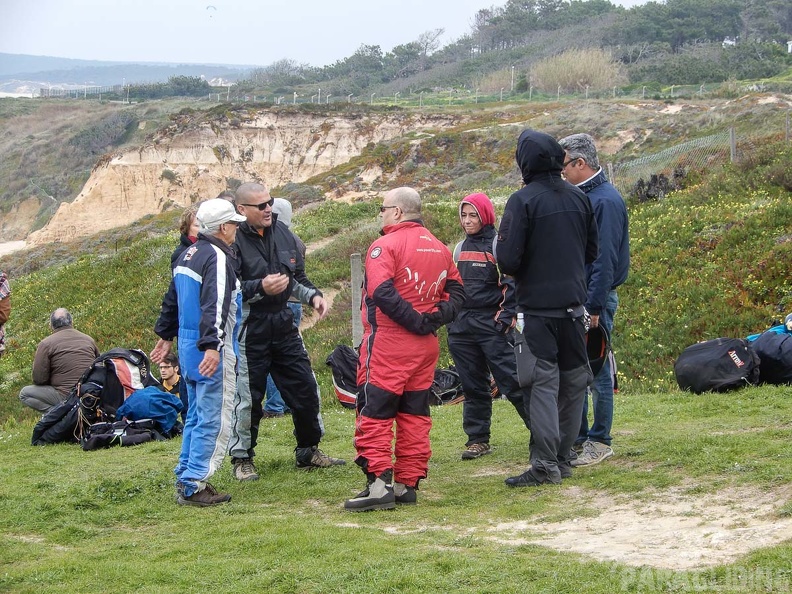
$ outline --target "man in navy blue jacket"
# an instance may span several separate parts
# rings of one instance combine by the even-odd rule
[[[187,387],[190,405],[183,433],[182,449],[175,472],[177,479],[177,500],[178,504],[204,507],[221,504],[230,500],[230,495],[217,492],[208,481],[222,462],[228,447],[234,398],[236,390],[236,364],[238,313],[241,307],[241,288],[236,276],[236,255],[231,246],[235,239],[238,224],[245,221],[245,217],[236,213],[229,201],[213,199],[202,203],[196,215],[201,226],[197,242],[186,249],[178,259],[173,271],[173,281],[176,297],[176,307],[163,307],[155,328],[160,339],[151,354],[152,362],[162,363],[171,350],[173,337],[178,337],[180,371]]]
[[[608,336],[612,336],[613,322],[618,303],[617,289],[627,279],[630,260],[629,245],[628,215],[625,203],[619,192],[607,179],[599,162],[593,138],[587,134],[574,134],[561,139],[559,143],[565,151],[564,176],[588,195],[593,207],[598,226],[599,240],[599,255],[593,263],[587,266],[587,281],[588,293],[585,305],[591,317],[591,327],[602,325],[607,331]],[[580,431],[575,444],[582,445],[582,453],[572,463],[573,467],[596,464],[613,455],[611,431],[613,416],[614,393],[613,374],[610,361],[607,357],[591,388],[594,413],[593,425],[588,426],[588,398],[585,399]]]

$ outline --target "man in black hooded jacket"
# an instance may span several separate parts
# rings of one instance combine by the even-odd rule
[[[528,128],[519,137],[516,155],[525,186],[510,197],[506,205],[496,244],[496,258],[502,272],[515,276],[517,307],[524,315],[524,335],[530,354],[527,406],[531,432],[530,445],[530,466],[524,474],[506,479],[506,485],[517,487],[556,483],[571,475],[569,453],[579,430],[585,389],[591,378],[585,345],[584,304],[587,298],[586,265],[597,259],[598,239],[596,221],[590,201],[587,195],[561,178],[565,153],[554,137]]]

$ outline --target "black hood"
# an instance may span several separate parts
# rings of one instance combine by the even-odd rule
[[[526,129],[519,136],[516,153],[516,160],[521,172],[524,183],[528,184],[535,175],[542,173],[556,173],[560,175],[563,165],[565,154],[564,150],[552,136],[532,129]]]

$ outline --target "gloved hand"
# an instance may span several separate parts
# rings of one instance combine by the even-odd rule
[[[457,313],[452,305],[449,301],[440,301],[437,305],[438,311],[432,313],[440,313],[441,325],[447,324],[451,322],[455,319]]]
[[[439,312],[435,312],[430,314],[425,313],[421,315],[421,321],[416,331],[417,334],[422,335],[435,334],[436,336],[437,331],[442,324],[440,322]]]

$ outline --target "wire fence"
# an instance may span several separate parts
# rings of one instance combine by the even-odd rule
[[[651,155],[647,155],[633,160],[608,165],[608,177],[624,197],[633,197],[639,200],[660,199],[668,192],[680,187],[681,179],[695,171],[703,171],[728,162],[737,162],[741,160],[770,136],[776,136],[780,133],[788,143],[792,138],[790,112],[786,112],[775,133],[762,132],[752,136],[748,135],[738,136],[734,128],[725,131],[684,142]]]

